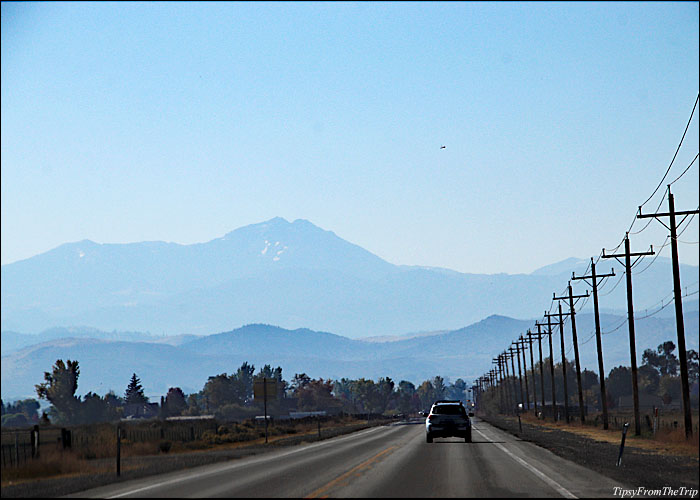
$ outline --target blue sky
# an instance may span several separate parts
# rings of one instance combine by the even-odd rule
[[[214,239],[235,228],[275,217],[307,219],[395,264],[439,266],[472,273],[523,273],[572,256],[588,258],[617,245],[632,222],[637,208],[658,185],[677,148],[698,93],[698,3],[416,3],[2,3],[1,252],[3,264],[27,258],[66,242],[87,239],[106,244],[159,239],[186,244]],[[698,207],[698,161],[672,187],[678,210]],[[698,153],[698,109],[664,186],[679,175]],[[682,235],[681,261],[698,265],[698,217]],[[663,243],[667,232],[658,222],[632,237],[633,250]],[[660,189],[644,210],[657,208],[664,190]]]

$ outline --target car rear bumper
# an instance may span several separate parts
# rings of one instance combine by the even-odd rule
[[[471,429],[470,426],[464,428],[452,427],[436,427],[432,426],[426,428],[426,432],[430,435],[434,437],[465,437],[469,435]]]

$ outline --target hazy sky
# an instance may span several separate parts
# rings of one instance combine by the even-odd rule
[[[588,258],[617,245],[632,222],[638,206],[651,195],[672,160],[698,94],[698,3],[296,3],[2,3],[1,60],[1,252],[3,264],[30,257],[66,242],[88,239],[105,244],[159,239],[186,244],[214,239],[236,228],[276,217],[308,220],[396,264],[439,266],[472,273],[523,273],[572,256]],[[664,186],[644,207],[654,212],[668,183],[681,174],[698,152],[698,109]],[[698,161],[672,187],[679,211],[698,207]],[[662,244],[668,231],[656,221],[632,238],[633,251]],[[698,217],[682,236],[681,261],[698,264]]]

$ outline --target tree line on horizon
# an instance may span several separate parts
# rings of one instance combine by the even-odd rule
[[[6,405],[2,403],[2,427],[18,427],[37,424],[76,425],[116,421],[129,415],[136,407],[157,406],[157,417],[211,415],[222,422],[252,418],[263,413],[263,401],[254,398],[253,386],[256,380],[264,378],[277,380],[277,394],[270,395],[267,406],[269,415],[284,415],[293,411],[324,411],[328,413],[369,414],[411,414],[427,408],[437,399],[466,399],[467,383],[459,377],[453,384],[438,375],[417,385],[403,379],[397,384],[389,377],[381,377],[376,381],[369,379],[313,379],[305,373],[297,373],[289,382],[283,378],[281,366],[275,368],[267,364],[255,372],[255,366],[246,361],[232,374],[223,373],[209,377],[200,391],[186,395],[179,387],[171,387],[158,405],[150,402],[136,373],[133,374],[122,397],[111,391],[103,396],[90,392],[81,397],[76,395],[80,370],[78,361],[58,359],[50,372],[44,372],[44,382],[35,386],[38,399],[50,402],[50,407],[39,417],[40,403],[32,398]]]
[[[412,414],[428,409],[436,399],[466,399],[468,386],[460,377],[453,384],[438,375],[417,385],[403,379],[397,384],[389,377],[381,377],[376,381],[369,379],[313,379],[304,373],[296,373],[290,381],[283,379],[282,368],[266,364],[256,372],[254,366],[246,361],[232,374],[223,373],[209,377],[200,391],[186,395],[179,387],[171,387],[158,403],[152,404],[144,393],[142,384],[136,373],[132,375],[122,397],[111,391],[103,396],[90,392],[81,397],[76,395],[80,370],[78,361],[58,359],[50,372],[44,372],[44,382],[35,386],[38,399],[48,401],[51,407],[39,417],[40,402],[32,398],[6,404],[2,402],[2,427],[19,427],[36,424],[76,425],[115,421],[129,415],[135,407],[156,406],[158,417],[210,415],[223,422],[251,418],[262,413],[263,401],[254,398],[254,380],[265,378],[277,381],[277,394],[270,396],[267,407],[269,415],[284,415],[292,411],[325,411],[329,413],[368,414]],[[638,372],[640,393],[660,396],[666,404],[680,399],[678,359],[674,352],[677,347],[671,340],[653,349],[645,349]],[[609,408],[615,408],[620,397],[632,394],[630,367],[620,365],[611,369],[606,381]],[[591,409],[599,409],[599,378],[595,372],[584,368],[581,373],[584,402]],[[567,360],[567,384],[569,388],[569,402],[573,407],[578,404],[574,363]],[[699,378],[698,352],[690,349],[687,353],[690,381],[695,384]],[[560,361],[554,368],[555,393],[558,402],[564,399],[562,365]],[[551,399],[551,377],[548,367],[550,358],[544,358],[544,398]],[[526,371],[529,380],[535,382],[539,401],[542,393],[539,362],[537,367]],[[495,398],[484,398],[485,405],[496,405]],[[696,391],[692,398],[693,406],[698,407],[698,396]]]
[[[639,393],[658,397],[667,405],[681,400],[681,392],[678,356],[673,352],[677,349],[675,343],[669,340],[658,345],[656,349],[646,348],[642,356],[642,363],[637,369]],[[620,365],[611,369],[605,379],[606,393],[608,409],[617,409],[621,397],[633,395],[630,366]],[[602,409],[600,398],[600,381],[598,376],[593,370],[583,369],[581,373],[581,383],[584,403],[590,410],[597,411]],[[578,407],[578,398],[575,362],[566,359],[566,378],[568,390],[568,404],[572,407]],[[529,385],[530,402],[534,400],[533,380],[536,386],[537,403],[541,405],[542,389],[541,365],[537,360],[535,369],[525,370]],[[686,351],[690,384],[697,386],[700,379],[700,365],[697,351],[691,349]],[[561,361],[554,364],[554,380],[556,401],[561,405],[564,400],[564,385],[563,366]],[[550,405],[552,396],[552,379],[550,369],[550,358],[543,358],[544,371],[544,398]],[[499,399],[494,391],[487,391],[481,402],[491,411],[496,411]],[[698,392],[697,387],[691,394],[691,406],[698,408]],[[518,377],[511,375],[507,380],[518,385]]]

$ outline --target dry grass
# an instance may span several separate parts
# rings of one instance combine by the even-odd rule
[[[4,468],[2,472],[2,485],[13,484],[24,481],[39,478],[62,476],[71,476],[89,473],[94,473],[105,472],[112,469],[114,465],[108,466],[107,464],[90,461],[80,457],[78,453],[72,451],[46,450],[41,453],[39,458],[34,460],[30,460],[20,467],[12,467]]]
[[[697,458],[700,449],[698,436],[696,432],[691,441],[686,441],[685,432],[682,428],[660,428],[654,437],[649,433],[644,433],[640,436],[635,436],[633,430],[627,432],[626,446],[633,446],[651,452],[672,455],[691,456]],[[617,444],[621,442],[622,432],[617,429],[611,429],[605,430],[600,427],[576,423],[555,422],[537,419],[533,414],[525,414],[521,416],[523,422],[540,427],[542,430],[553,429],[569,432],[599,441]]]
[[[116,442],[114,426],[107,424],[89,428],[89,439],[73,442],[73,449],[64,450],[50,446],[41,447],[39,459],[30,460],[18,467],[3,467],[1,484],[4,486],[41,478],[64,477],[108,472],[114,469],[114,462],[116,455]],[[127,439],[122,439],[121,456],[125,458],[160,454],[165,453],[173,454],[200,451],[204,452],[216,449],[228,449],[265,443],[264,426],[248,423],[238,424],[234,423],[220,426],[217,433],[211,430],[203,433],[200,439],[193,441],[177,441],[155,440],[140,442],[133,442]],[[273,443],[290,436],[307,437],[311,440],[316,438],[318,431],[317,423],[309,421],[276,423],[268,428],[268,442]],[[322,423],[322,431],[353,426],[363,422],[348,417]]]

